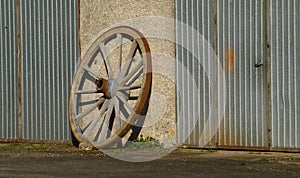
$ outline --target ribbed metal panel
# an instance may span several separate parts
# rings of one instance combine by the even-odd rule
[[[69,92],[76,64],[78,60],[78,0],[21,0],[21,28],[22,74],[22,103],[23,139],[46,140],[65,140],[70,138],[67,109]]]
[[[214,1],[205,0],[201,1],[197,0],[190,1],[180,0],[176,0],[176,18],[177,22],[176,29],[176,39],[177,45],[176,49],[177,53],[177,85],[178,89],[177,98],[177,108],[178,114],[177,125],[178,141],[185,144],[197,146],[201,144],[200,141],[203,136],[203,131],[209,117],[210,108],[209,81],[206,72],[210,72],[206,69],[209,68],[208,58],[212,57],[207,49],[207,45],[211,45],[212,48],[215,48],[215,38],[214,33],[215,29],[214,22]],[[192,90],[192,84],[194,80],[198,91]],[[205,70],[202,66],[208,66]],[[210,140],[204,140],[205,144]],[[203,37],[207,40],[205,44]],[[195,130],[189,135],[192,129]],[[188,78],[189,74],[192,78]],[[209,132],[210,128],[206,128]],[[196,124],[195,128],[192,127]]]
[[[204,129],[208,120],[211,102],[211,97],[216,93],[211,93],[210,82],[207,77],[210,73],[209,69],[203,70],[203,66],[210,68],[208,62],[211,58],[209,51],[199,43],[202,43],[199,37],[191,30],[186,29],[180,22],[184,23],[193,28],[205,38],[217,54],[225,75],[227,88],[225,96],[218,96],[219,101],[223,100],[226,101],[226,108],[224,118],[219,130],[218,138],[210,136],[211,140],[206,140],[209,146],[234,147],[268,147],[269,145],[267,118],[267,103],[266,99],[267,87],[265,65],[255,68],[256,64],[264,64],[266,59],[265,48],[266,41],[265,16],[264,12],[265,6],[264,2],[258,0],[254,1],[236,1],[218,0],[214,1],[204,0],[190,1],[176,0],[176,20],[178,20],[176,32],[177,44],[177,85],[180,91],[177,98],[178,124],[178,132],[179,142],[189,136],[187,130],[192,129],[191,125],[195,119],[199,118],[196,129],[185,143],[194,146],[203,146],[200,139],[205,134]],[[183,75],[185,66],[196,81],[198,89],[198,93],[194,93],[190,88],[192,82]],[[211,133],[210,128],[206,128],[207,133]],[[188,51],[184,48],[192,49],[192,51]],[[192,57],[191,53],[196,54],[196,56]],[[197,63],[196,57],[201,63]]]
[[[18,110],[19,112],[18,103],[18,57],[17,34],[17,25],[16,0],[1,0],[0,3],[0,118],[0,138],[7,139],[18,139]]]
[[[271,89],[272,95],[272,148],[300,148],[300,20],[300,0],[270,0],[270,6],[271,12],[270,17],[271,29],[270,34],[271,58],[271,79],[272,85]]]
[[[266,67],[265,63],[266,58],[265,49],[266,44],[265,13],[265,1],[255,0],[239,1],[217,0],[217,4],[218,52],[218,56],[223,66],[226,78],[227,86],[227,98],[226,109],[224,119],[220,129],[218,145],[228,147],[268,147],[267,102],[266,103],[267,89],[267,81],[265,73]],[[254,67],[260,64],[265,64],[259,67]]]

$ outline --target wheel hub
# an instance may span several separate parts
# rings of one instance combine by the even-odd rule
[[[97,91],[101,93],[103,93],[106,98],[110,99],[116,96],[118,89],[119,84],[118,83],[116,80],[108,80],[101,78],[99,79],[97,79],[95,83],[97,87]]]

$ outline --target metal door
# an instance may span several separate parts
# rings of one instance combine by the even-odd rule
[[[177,40],[177,84],[184,92],[178,93],[177,106],[178,104],[178,137],[182,140],[187,137],[185,130],[191,129],[191,118],[198,120],[195,130],[186,141],[185,144],[198,147],[241,148],[269,148],[269,136],[267,88],[268,79],[266,74],[267,70],[266,45],[266,33],[265,2],[257,1],[234,1],[220,0],[210,1],[206,0],[200,1],[188,1],[176,0]],[[211,109],[211,99],[214,94],[210,89],[211,83],[208,76],[211,72],[203,70],[203,64],[206,65],[210,53],[205,50],[206,48],[199,44],[199,38],[195,38],[195,33],[199,33],[206,39],[208,44],[213,48],[217,56],[226,79],[226,89],[225,96],[216,96],[218,101],[222,100],[226,101],[225,113],[219,126],[218,133],[206,140],[206,144],[201,143],[199,138],[203,137],[206,124]],[[191,82],[181,75],[180,66],[186,67],[190,74],[193,76],[193,80],[197,83],[198,93],[192,93],[189,89]],[[199,48],[195,58],[193,56],[194,51],[187,51],[184,47],[195,46]],[[195,31],[191,33],[182,27],[179,22],[186,24]],[[214,133],[209,131],[213,126],[209,125],[208,132]],[[220,115],[221,111],[217,111]],[[195,61],[200,60],[200,63]]]

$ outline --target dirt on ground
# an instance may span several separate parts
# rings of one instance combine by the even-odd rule
[[[16,144],[8,143],[0,143],[0,177],[223,177],[279,177],[283,178],[292,177],[300,177],[300,155],[296,153],[255,152],[245,151],[231,151],[211,150],[189,149],[178,149],[166,156],[160,159],[148,162],[136,163],[121,161],[110,157],[97,150],[86,151],[76,148],[69,143],[49,144],[20,143]]]

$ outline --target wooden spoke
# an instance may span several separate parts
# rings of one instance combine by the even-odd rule
[[[121,69],[122,73],[121,71],[123,77],[127,74],[129,70],[132,63],[132,60],[137,50],[137,42],[134,40],[131,45],[130,51],[129,52],[126,58],[126,62],[124,66]]]
[[[101,54],[103,58],[106,69],[109,79],[112,79],[113,77],[111,66],[107,56],[106,50],[104,44],[105,43],[100,43],[99,46],[101,53]]]
[[[81,101],[79,104],[79,106],[84,106],[93,104],[97,102],[98,101],[100,100],[98,99],[94,100]]]
[[[79,121],[78,122],[84,117],[95,109],[99,107],[105,100],[104,98],[100,98],[99,101],[98,101],[83,112],[75,117],[75,120]]]
[[[140,78],[143,74],[143,68],[142,68],[133,76],[135,77],[133,77],[128,81],[124,84],[131,86],[138,78]]]
[[[116,124],[117,128],[115,129],[119,129],[121,126],[121,124],[120,111],[119,100],[116,98],[114,98],[113,103],[114,101],[115,116]]]
[[[143,61],[139,61],[137,65],[130,71],[128,75],[123,78],[120,83],[122,85],[124,85],[127,81],[133,77],[134,77],[135,74],[140,70],[141,70],[141,69],[143,66]]]
[[[120,87],[119,91],[120,90],[134,90],[139,89],[143,86],[140,84],[139,85],[133,86]]]
[[[88,66],[84,65],[82,65],[82,68],[86,71],[93,75],[95,78],[96,76],[96,79],[100,78],[104,78],[102,76],[91,70]]]
[[[108,105],[108,100],[104,100],[106,101],[104,102],[102,107],[101,108],[99,112],[99,116],[92,121],[92,122],[85,131],[83,135],[87,137],[89,136],[91,132],[95,127],[98,122],[101,121],[102,116],[106,109],[107,109]]]
[[[94,94],[99,92],[96,90],[84,90],[86,91],[82,90],[77,90],[79,91],[74,92],[74,94]]]
[[[127,110],[128,108],[131,113],[133,111],[133,107],[129,104],[125,98],[124,94],[120,92],[118,92],[117,96],[127,108]]]
[[[117,44],[118,47],[119,45],[119,55],[117,59],[116,67],[115,72],[115,78],[119,75],[121,71],[122,61],[122,54],[123,56],[122,51],[122,42],[123,42],[122,38],[122,34],[118,33],[116,38]]]
[[[99,136],[98,140],[99,142],[103,140],[104,139],[106,139],[107,133],[109,131],[108,126],[109,128],[109,121],[111,117],[113,109],[113,103],[110,99],[109,102],[107,112],[105,117],[104,122],[102,126],[102,129]]]

